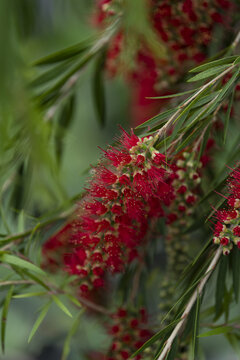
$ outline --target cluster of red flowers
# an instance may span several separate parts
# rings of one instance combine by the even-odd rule
[[[94,174],[88,190],[88,194],[80,204],[73,222],[69,224],[58,234],[49,240],[43,249],[46,261],[54,264],[54,257],[51,253],[57,251],[62,255],[65,251],[64,261],[67,271],[80,279],[80,289],[83,294],[94,288],[102,287],[104,283],[104,275],[107,269],[113,272],[123,271],[125,265],[138,256],[138,247],[144,244],[145,238],[151,219],[163,216],[162,203],[169,204],[169,194],[171,190],[171,186],[165,183],[167,168],[165,161],[165,156],[158,152],[153,146],[153,137],[140,138],[133,134],[129,135],[124,131],[118,147],[110,147],[104,153],[104,158],[94,170]]]
[[[110,327],[108,324],[108,331],[112,338],[112,342],[106,356],[99,353],[95,354],[94,359],[109,360],[123,360],[127,359],[149,339],[153,335],[152,331],[148,327],[146,310],[143,308],[138,311],[131,311],[125,308],[121,308],[111,316],[113,322]],[[139,353],[134,359],[136,360],[140,360],[142,357]]]
[[[155,31],[160,41],[164,44],[167,54],[165,59],[160,58],[150,50],[141,38],[138,42],[139,48],[137,49],[135,59],[130,59],[130,63],[135,62],[135,66],[127,69],[128,79],[131,81],[133,94],[133,116],[137,117],[137,123],[144,121],[156,112],[156,107],[160,103],[147,98],[171,93],[171,88],[190,67],[197,63],[203,62],[206,58],[208,46],[212,39],[214,29],[217,24],[227,28],[231,22],[231,15],[235,6],[233,0],[200,0],[196,1],[190,0],[171,1],[167,0],[152,0],[147,2],[149,6],[151,25]],[[113,39],[109,46],[106,64],[108,72],[113,75],[120,69],[124,67],[121,55],[125,48],[125,38],[124,33],[121,29]],[[98,8],[95,22],[100,26],[110,21],[119,12],[124,11],[121,7],[121,1],[117,0],[103,0],[98,3]]]
[[[227,209],[217,211],[216,217],[218,222],[215,224],[215,228],[213,242],[222,246],[223,252],[224,255],[228,255],[235,244],[240,250],[240,213],[239,215],[240,207],[240,167],[238,166],[232,173],[230,177],[229,184],[229,192],[230,194],[227,201],[228,205]]]

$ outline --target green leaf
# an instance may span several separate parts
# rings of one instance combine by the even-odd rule
[[[238,303],[239,299],[240,278],[240,257],[239,250],[235,245],[231,252],[232,267],[232,271],[233,287],[236,303]]]
[[[199,164],[199,162],[205,150],[209,137],[211,128],[212,128],[212,124],[210,124],[207,128],[203,137],[203,139],[201,143],[200,150],[197,157],[197,164],[196,166],[200,165]]]
[[[238,57],[239,56],[231,56],[227,57],[203,64],[194,68],[189,71],[190,73],[194,73],[204,71],[216,66],[219,66],[225,64],[231,65]]]
[[[198,125],[194,126],[194,130],[192,130],[190,134],[186,133],[186,136],[184,136],[179,146],[176,148],[175,153],[175,154],[179,152],[179,151],[183,149],[188,145],[193,142],[200,133],[202,133],[203,130],[206,126],[209,120],[207,119],[203,120],[205,121],[199,123]]]
[[[226,140],[228,132],[230,116],[232,108],[233,101],[235,92],[233,91],[228,104],[228,107],[225,119],[224,129],[223,142],[225,145],[226,141]]]
[[[96,110],[97,118],[101,127],[103,127],[105,123],[105,99],[104,80],[103,82],[104,76],[104,71],[105,55],[105,51],[102,51],[96,62],[95,70],[93,76],[93,96],[95,108]]]
[[[171,98],[178,97],[194,92],[199,88],[195,89],[197,88],[190,90],[184,92],[173,94],[161,96],[153,97],[146,97],[146,99],[166,99]]]
[[[221,91],[222,90],[216,90],[218,91],[214,91],[209,94],[206,95],[201,98],[200,98],[198,102],[192,106],[192,109],[199,108],[197,107],[202,107],[202,105],[204,105],[208,103],[216,97],[216,95],[219,95]]]
[[[199,325],[200,304],[200,295],[198,294],[195,307],[194,326],[192,338],[191,349],[190,360],[194,360],[196,359],[197,349],[197,340]]]
[[[229,68],[229,65],[222,65],[218,66],[215,67],[211,68],[210,68],[194,76],[188,80],[186,81],[190,82],[194,82],[208,78],[214,75],[216,75],[222,72],[228,68]]]
[[[37,66],[53,64],[54,63],[63,61],[76,56],[86,51],[87,50],[93,45],[96,38],[92,38],[87,40],[86,40],[72,46],[66,48],[44,57],[34,62],[33,65],[37,65]]]
[[[6,328],[7,318],[9,307],[13,292],[14,286],[11,286],[9,289],[4,302],[2,311],[1,322],[1,343],[2,351],[4,354],[5,348],[5,342]]]
[[[82,304],[77,300],[75,296],[73,296],[70,294],[66,294],[66,295],[69,299],[71,301],[77,306],[81,308],[82,308]]]
[[[58,119],[58,127],[56,128],[55,137],[55,144],[56,156],[59,162],[62,160],[62,157],[64,146],[63,140],[67,130],[71,124],[74,117],[75,101],[75,96],[76,95],[72,94],[63,105],[60,113]]]
[[[144,350],[150,346],[160,338],[169,333],[172,329],[181,319],[177,319],[168,325],[158,332],[141,346],[131,357],[132,358],[133,358],[138,354],[142,352]]]
[[[163,124],[162,120],[164,120],[172,115],[176,112],[178,108],[173,108],[175,109],[168,110],[161,113],[155,116],[141,124],[136,127],[135,130],[136,130],[144,128],[150,128],[150,129],[154,126],[158,125],[163,125]],[[160,129],[161,126],[159,126]]]
[[[45,317],[48,311],[51,304],[51,301],[48,301],[43,307],[37,319],[34,324],[28,339],[28,344],[31,341],[34,335],[38,329]]]
[[[37,87],[42,85],[50,81],[54,80],[59,76],[63,74],[69,67],[71,64],[72,66],[73,60],[71,59],[69,60],[59,64],[58,66],[55,66],[49,70],[46,71],[36,77],[30,84],[30,86]]]
[[[240,56],[238,56],[236,60],[235,59],[234,64],[239,64],[240,62]]]
[[[26,270],[22,269],[21,270],[23,273],[24,274],[28,277],[30,278],[37,283],[43,287],[47,290],[49,290],[47,291],[51,290],[47,284],[46,284],[39,278],[34,274]]]
[[[239,360],[240,358],[240,344],[239,337],[237,337],[237,335],[233,333],[226,333],[225,336],[228,341],[236,353],[238,357]]]
[[[220,260],[218,272],[216,288],[215,297],[216,319],[220,314],[222,309],[222,305],[224,297],[225,289],[225,284],[226,280],[228,263],[228,259],[226,256],[222,256],[222,257]]]
[[[231,89],[232,87],[232,90],[235,86],[235,84],[238,80],[240,71],[239,68],[238,68],[234,74],[232,76],[229,81],[225,84],[221,90],[220,95],[219,93],[218,100],[219,102],[223,100]]]
[[[70,350],[70,343],[72,338],[77,331],[78,327],[79,327],[80,319],[84,311],[84,309],[77,314],[76,319],[75,319],[71,328],[66,338],[64,343],[62,355],[61,360],[66,360],[69,354]]]
[[[203,333],[197,336],[201,338],[202,337],[207,337],[215,335],[224,334],[231,332],[234,329],[231,327],[227,326],[224,326],[215,328],[214,329]]]
[[[0,261],[3,262],[7,263],[11,265],[26,269],[30,271],[32,271],[40,275],[45,276],[46,274],[45,272],[35,265],[14,255],[6,254],[8,253],[4,253],[0,255]]]
[[[46,292],[31,292],[27,293],[19,294],[13,296],[13,298],[17,298],[21,299],[22,298],[26,298],[30,297],[39,296],[46,295]]]
[[[72,315],[65,305],[62,302],[56,295],[52,295],[52,298],[53,300],[60,309],[66,314],[70,317],[72,317]]]

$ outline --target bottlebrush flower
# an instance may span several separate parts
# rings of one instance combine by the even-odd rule
[[[198,196],[199,185],[201,181],[201,175],[199,170],[202,165],[201,161],[198,163],[195,159],[195,154],[189,151],[185,151],[176,157],[171,165],[172,173],[169,174],[167,181],[171,186],[172,191],[171,196],[171,200],[166,211],[167,215],[167,221],[168,225],[173,224],[178,220],[180,221],[174,226],[179,228],[183,225],[187,225],[191,222],[191,218],[188,217],[192,213],[192,209],[197,200]]]
[[[146,39],[141,35],[136,43],[140,46],[131,49],[131,54],[135,54],[129,63],[134,64],[129,68],[128,63],[124,65],[122,53],[126,51],[126,45],[124,28],[119,31],[112,39],[109,45],[107,54],[106,67],[109,75],[114,76],[120,70],[124,70],[127,81],[131,83],[132,95],[132,112],[135,120],[135,124],[139,124],[155,114],[159,109],[167,100],[156,101],[148,98],[158,96],[171,94],[171,89],[190,67],[202,62],[206,59],[208,47],[211,41],[214,30],[216,24],[226,28],[230,28],[232,14],[236,7],[234,0],[200,0],[196,1],[188,0],[182,0],[175,2],[171,2],[168,0],[146,0],[149,6],[149,10],[150,26],[166,49],[166,58],[162,58],[158,55],[148,48]],[[124,9],[118,0],[112,0],[110,1],[97,3],[96,19],[95,24],[101,27],[108,24],[112,21],[113,15],[122,14]]]
[[[112,323],[105,324],[108,332],[112,338],[111,344],[106,354],[98,353],[90,354],[90,359],[100,360],[104,360],[127,359],[149,339],[153,335],[152,331],[148,327],[146,310],[143,308],[137,311],[131,311],[127,309],[120,308],[116,313],[112,314],[111,319]],[[138,354],[135,360],[139,360],[143,357]]]
[[[132,132],[130,136],[124,130],[117,146],[108,148],[99,164],[93,171],[93,177],[89,184],[88,195],[79,204],[74,221],[70,226],[70,233],[67,232],[67,244],[64,243],[64,262],[66,270],[71,274],[77,276],[79,280],[80,291],[84,293],[92,289],[104,286],[104,275],[106,271],[117,272],[122,271],[125,265],[138,256],[138,247],[144,244],[145,239],[151,219],[163,216],[162,204],[168,198],[172,187],[165,182],[168,170],[164,155],[159,153],[152,145],[153,140],[151,137],[139,138]],[[48,257],[47,250],[52,239],[44,246],[44,254]]]
[[[228,255],[233,247],[234,243],[240,250],[240,166],[238,165],[233,171],[229,178],[228,185],[229,194],[227,202],[228,204],[228,208],[221,210],[217,211],[216,216],[217,221],[215,225],[214,234],[215,235],[213,239],[214,244],[220,244],[223,249],[223,254]]]

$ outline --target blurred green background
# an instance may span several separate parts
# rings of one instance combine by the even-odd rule
[[[105,87],[107,102],[106,126],[102,129],[98,123],[92,96],[93,62],[84,69],[77,86],[77,99],[72,123],[63,138],[63,156],[59,168],[53,155],[54,137],[51,139],[55,118],[52,119],[53,125],[49,125],[44,119],[44,112],[39,110],[31,100],[31,89],[28,88],[28,84],[38,70],[30,65],[37,59],[48,54],[74,44],[88,37],[95,32],[90,23],[90,19],[95,0],[0,0],[0,45],[1,49],[0,66],[0,103],[1,107],[0,132],[0,174],[1,188],[12,175],[16,182],[15,191],[2,206],[12,231],[16,230],[21,231],[22,222],[26,225],[30,217],[43,214],[46,210],[50,212],[67,201],[71,197],[81,192],[88,174],[89,164],[95,164],[100,154],[99,146],[104,148],[118,132],[118,124],[128,129],[128,108],[129,98],[128,90],[123,81],[119,78],[113,80],[105,78]],[[57,308],[53,306],[31,343],[27,345],[27,339],[36,318],[36,312],[43,301],[34,298],[30,299],[14,299],[11,304],[7,326],[6,356],[0,355],[1,360],[56,360],[61,358],[61,351],[63,343],[72,321]],[[75,338],[69,360],[85,359],[84,353],[90,349],[100,350],[107,348],[109,339],[98,322],[93,318],[83,316],[80,328]],[[217,336],[203,341],[209,360],[236,360],[226,341],[221,337]],[[16,218],[23,207],[21,219],[16,227]],[[25,171],[19,171],[23,162]],[[1,270],[2,277],[5,270]]]

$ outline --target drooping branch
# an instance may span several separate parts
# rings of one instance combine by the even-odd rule
[[[181,317],[181,319],[176,326],[167,340],[164,347],[162,352],[158,358],[158,360],[164,360],[170,350],[174,340],[182,328],[190,312],[198,297],[199,296],[201,295],[204,288],[210,276],[213,272],[222,254],[222,250],[220,247],[216,252],[205,274],[205,275],[199,283],[193,294],[190,299]]]

